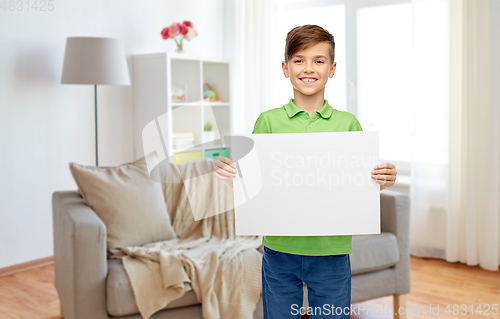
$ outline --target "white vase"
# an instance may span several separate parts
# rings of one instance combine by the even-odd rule
[[[215,138],[215,131],[204,131],[203,134],[203,139],[205,143],[208,142],[213,141]]]

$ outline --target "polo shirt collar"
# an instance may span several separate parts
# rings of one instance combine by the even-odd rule
[[[303,110],[301,109],[293,103],[293,98],[291,98],[288,104],[285,104],[285,109],[290,119],[292,117]],[[326,119],[330,117],[333,111],[333,108],[329,105],[327,100],[325,98],[324,100],[324,104],[322,108],[318,111],[321,116]]]

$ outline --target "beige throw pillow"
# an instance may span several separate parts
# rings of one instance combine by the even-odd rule
[[[140,246],[148,243],[177,238],[171,223],[166,207],[161,184],[150,179],[147,169],[146,161],[156,162],[156,150],[134,162],[126,163],[116,167],[104,167],[86,166],[74,163],[69,163],[70,170],[82,196],[85,201],[101,219],[107,228],[107,250],[129,246]]]

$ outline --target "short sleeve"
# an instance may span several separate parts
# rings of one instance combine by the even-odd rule
[[[267,122],[263,114],[264,113],[261,113],[256,121],[254,125],[254,128],[252,134],[267,133],[271,133]]]
[[[355,116],[353,115],[351,123],[349,129],[349,131],[363,131],[363,130],[359,122]]]

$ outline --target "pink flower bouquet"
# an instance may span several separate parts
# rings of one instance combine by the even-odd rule
[[[189,41],[198,35],[197,31],[195,30],[191,21],[183,21],[183,24],[174,22],[169,27],[165,27],[161,32],[162,37],[165,41],[171,38],[175,40],[177,47],[176,53],[181,53],[183,50],[182,42],[184,38]],[[181,38],[178,43],[177,38]]]

